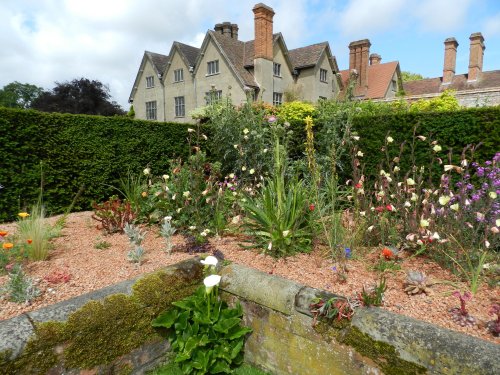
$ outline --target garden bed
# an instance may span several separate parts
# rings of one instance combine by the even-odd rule
[[[170,256],[164,252],[164,241],[158,234],[156,228],[149,228],[144,244],[146,252],[143,263],[138,266],[126,260],[129,247],[128,238],[124,234],[103,235],[91,218],[91,212],[69,214],[60,237],[51,240],[53,248],[47,261],[32,262],[25,265],[26,272],[35,279],[42,294],[29,305],[1,300],[0,319],[6,319],[91,291],[173,264],[196,255],[174,250]],[[388,288],[385,294],[383,308],[393,312],[409,316],[496,343],[500,343],[500,339],[492,337],[483,324],[493,318],[488,313],[492,304],[499,302],[498,290],[482,284],[478,292],[467,305],[469,313],[476,318],[478,325],[462,327],[452,321],[448,310],[459,306],[459,300],[451,294],[456,290],[467,291],[467,285],[448,272],[424,257],[411,257],[403,252],[399,271],[385,272]],[[380,273],[372,269],[380,257],[380,249],[352,249],[353,258],[348,261],[348,272],[346,282],[340,282],[333,268],[333,263],[321,255],[321,249],[316,248],[311,254],[302,254],[277,261],[256,251],[242,249],[239,245],[245,238],[232,236],[211,239],[212,246],[223,253],[226,260],[245,265],[316,288],[326,290],[339,295],[352,296],[361,291],[363,287],[372,286],[380,277]],[[402,287],[408,270],[424,271],[432,280],[442,282],[433,286],[431,295],[407,296]],[[175,236],[173,240],[176,249],[181,249],[184,242],[183,236]],[[0,229],[15,232],[16,224],[1,224]],[[54,282],[58,275],[66,275],[66,280],[56,283],[47,280],[51,275]],[[0,287],[5,284],[8,276],[0,276]],[[49,218],[53,223],[58,218]]]

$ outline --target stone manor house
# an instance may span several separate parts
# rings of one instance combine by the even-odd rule
[[[146,51],[141,62],[129,99],[134,108],[136,118],[160,121],[191,122],[189,112],[230,94],[233,104],[240,104],[251,98],[278,105],[283,104],[288,92],[298,99],[313,102],[337,97],[344,90],[351,71],[355,70],[356,83],[355,96],[362,99],[387,99],[395,96],[402,87],[399,62],[382,63],[379,55],[369,53],[370,42],[366,39],[350,43],[349,70],[340,71],[327,41],[289,50],[281,33],[273,33],[273,9],[259,2],[253,9],[255,39],[245,42],[238,39],[238,25],[227,22],[215,25],[214,30],[208,30],[200,48],[173,41],[169,56]]]

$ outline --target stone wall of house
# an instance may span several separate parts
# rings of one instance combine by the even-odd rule
[[[222,296],[231,303],[242,303],[245,323],[254,330],[248,337],[245,346],[245,361],[277,375],[286,374],[303,375],[414,374],[500,374],[500,346],[378,308],[359,309],[351,321],[317,324],[314,328],[309,306],[316,297],[329,298],[333,295],[278,277],[235,264],[222,268]],[[136,280],[131,280],[7,320],[0,321],[0,374],[13,374],[12,361],[24,358],[32,366],[43,360],[40,353],[59,355],[65,348],[56,345],[52,347],[42,337],[38,344],[50,347],[34,348],[30,340],[35,334],[40,323],[55,322],[52,330],[57,331],[57,322],[62,322],[91,301],[105,301],[113,296],[127,296],[134,292]],[[167,341],[158,336],[128,353],[90,369],[64,368],[62,363],[51,364],[49,371],[40,372],[32,371],[24,373],[72,374],[143,374],[163,361],[168,354],[169,348]],[[164,269],[165,275],[180,275],[181,284],[175,286],[175,290],[192,281],[197,285],[201,284],[199,259],[195,258]],[[153,277],[153,283],[142,290],[158,291],[158,280]],[[25,358],[27,350],[33,358]],[[52,332],[46,329],[45,334]]]

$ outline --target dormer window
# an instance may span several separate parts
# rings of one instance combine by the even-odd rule
[[[207,75],[211,75],[218,74],[219,72],[219,60],[215,60],[213,61],[209,61],[207,64]]]
[[[174,82],[180,82],[184,81],[183,76],[183,68],[174,70]]]
[[[150,76],[146,77],[146,88],[153,88],[154,86],[154,76]]]
[[[327,70],[325,69],[320,69],[320,81],[326,83],[327,83]]]
[[[277,63],[274,63],[273,66],[273,72],[274,76],[281,77],[281,64]]]

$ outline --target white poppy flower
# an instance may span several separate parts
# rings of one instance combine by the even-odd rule
[[[211,255],[200,261],[203,265],[213,266],[217,266],[218,262],[218,259],[215,257]]]

